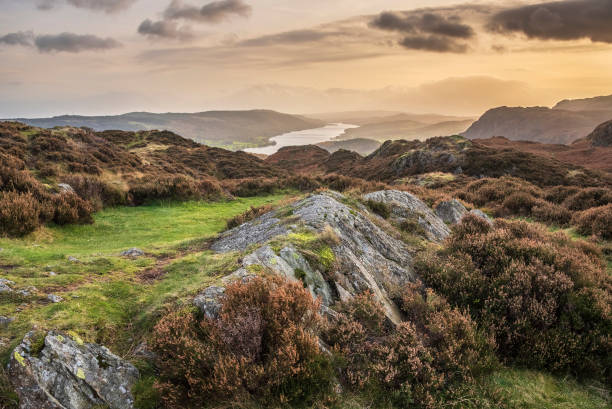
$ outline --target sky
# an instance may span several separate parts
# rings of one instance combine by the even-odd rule
[[[359,110],[381,110],[475,116],[494,106],[551,106],[559,100],[612,94],[612,0],[509,1],[383,0],[39,0],[0,0],[0,118],[53,116],[62,114],[107,115],[136,111],[169,112],[194,112],[218,109],[271,109],[292,113],[337,112]]]

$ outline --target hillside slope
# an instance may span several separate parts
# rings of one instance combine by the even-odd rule
[[[198,142],[210,145],[236,149],[254,146],[262,146],[267,144],[270,137],[288,132],[320,127],[326,123],[318,120],[266,110],[255,110],[251,111],[214,111],[195,113],[164,113],[160,114],[144,112],[136,112],[113,116],[101,116],[93,117],[68,115],[49,118],[17,119],[17,121],[33,126],[48,128],[52,128],[57,126],[88,127],[97,131],[110,130],[137,131],[159,129],[166,129]]]
[[[485,139],[497,136],[502,136],[512,140],[520,140],[553,144],[568,144],[589,134],[595,126],[612,117],[612,111],[569,111],[558,109],[551,109],[544,107],[500,107],[489,110],[465,131],[462,135],[471,139]]]
[[[397,117],[393,117],[386,121],[378,121],[360,126],[362,127],[345,130],[347,131],[338,138],[344,140],[358,138],[364,138],[377,140],[383,142],[390,139],[423,140],[433,137],[438,136],[454,135],[464,131],[472,124],[473,120],[446,121],[429,124],[410,119],[397,119]]]

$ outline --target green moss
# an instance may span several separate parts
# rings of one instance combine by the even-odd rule
[[[335,255],[332,250],[329,246],[325,246],[318,251],[318,254],[320,262],[325,269],[327,271],[328,271],[332,268],[335,263],[336,259]]]
[[[42,331],[37,331],[30,337],[30,354],[35,357],[40,357],[40,355],[45,346],[45,341],[46,333]]]

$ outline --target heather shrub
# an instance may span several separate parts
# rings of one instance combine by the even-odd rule
[[[370,209],[373,212],[385,219],[388,219],[391,215],[391,208],[385,203],[377,201],[371,200],[367,200],[366,204]]]
[[[269,212],[273,210],[273,206],[269,205],[264,205],[259,207],[255,207],[251,206],[248,210],[228,220],[226,224],[226,229],[229,230],[239,226],[247,222],[255,219],[264,214]]]
[[[26,235],[37,229],[40,224],[40,204],[31,193],[5,192],[0,192],[0,234],[14,237]]]
[[[591,208],[603,206],[610,204],[612,204],[612,190],[605,188],[587,188],[581,190],[566,198],[562,204],[571,211],[582,211]]]
[[[155,200],[189,200],[201,198],[199,187],[195,180],[189,177],[182,175],[174,176],[151,176],[135,180],[130,183],[129,195],[130,195],[134,204],[138,205]]]
[[[333,372],[329,361],[321,351],[315,333],[320,321],[318,303],[300,283],[288,282],[278,277],[264,278],[257,277],[245,282],[240,281],[227,286],[218,319],[212,320],[184,310],[169,313],[156,325],[152,342],[160,375],[156,387],[161,394],[165,406],[171,408],[201,407],[222,401],[244,402],[254,400],[266,405],[284,404],[291,405],[311,405],[330,390]]]
[[[86,224],[93,223],[92,214],[94,210],[93,206],[88,202],[80,198],[76,193],[68,192],[64,192],[52,196],[51,201],[54,213],[52,218],[53,222],[59,225],[72,224]]]
[[[381,307],[368,292],[337,306],[338,314],[325,328],[323,338],[340,358],[341,366],[341,379],[348,387],[356,391],[367,391],[378,401],[402,408],[432,408],[444,400],[454,387],[472,380],[475,375],[490,368],[494,361],[489,342],[477,332],[475,323],[466,315],[452,308],[446,301],[429,290],[424,290],[418,285],[408,285],[403,289],[399,303],[408,320],[395,326],[388,322]]]
[[[453,306],[467,310],[481,328],[489,330],[494,337],[499,355],[507,361],[533,367],[610,379],[612,363],[612,282],[605,272],[601,260],[586,247],[574,242],[562,233],[552,234],[537,226],[524,222],[497,220],[494,227],[474,216],[469,215],[455,228],[444,249],[420,256],[415,268],[422,278],[439,293],[445,296]]]
[[[80,197],[90,202],[95,204],[98,209],[104,207],[124,205],[127,204],[127,193],[119,186],[108,183],[103,181],[98,177],[86,175],[80,175],[67,175],[62,178],[63,182],[71,186]]]
[[[576,226],[578,233],[585,235],[595,235],[605,239],[612,239],[612,204],[607,204],[609,205],[589,209],[575,214],[572,220],[572,224]]]
[[[232,195],[240,197],[251,197],[270,194],[282,187],[279,179],[257,178],[250,178],[246,179],[235,179],[222,181],[223,187],[229,191]]]

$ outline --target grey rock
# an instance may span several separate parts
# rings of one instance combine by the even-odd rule
[[[207,288],[201,293],[194,298],[193,303],[205,316],[211,319],[215,319],[217,318],[221,308],[221,300],[224,295],[225,291],[225,287],[212,286]]]
[[[68,259],[69,262],[78,263],[80,262],[80,260],[72,256],[69,256]]]
[[[10,288],[16,284],[14,282],[7,279],[1,278],[0,279],[0,293],[9,293],[14,291],[12,290],[14,289]]]
[[[464,216],[468,211],[466,207],[462,203],[455,199],[439,203],[436,207],[435,212],[438,217],[446,223],[453,225],[458,224]]]
[[[14,321],[14,318],[10,317],[0,316],[0,328],[4,328],[8,327],[9,324]]]
[[[58,303],[64,300],[63,299],[63,298],[57,295],[52,294],[48,294],[46,298],[53,303]]]
[[[277,216],[277,212],[273,211],[224,233],[220,237],[210,248],[214,251],[224,253],[232,251],[243,251],[252,244],[258,244],[266,242],[275,237],[287,234],[289,229],[282,224],[280,219]]]
[[[494,223],[492,218],[487,215],[482,211],[478,209],[474,209],[469,212],[474,215],[484,219],[491,225]]]
[[[47,275],[52,276],[57,276],[57,273],[52,271],[51,271],[47,273],[49,274]]]
[[[132,409],[134,404],[131,387],[139,379],[139,372],[134,366],[113,354],[105,347],[95,344],[87,344],[78,339],[74,340],[67,336],[54,332],[49,332],[44,339],[44,348],[40,351],[32,351],[32,333],[27,334],[23,341],[13,352],[8,368],[11,381],[20,399],[20,409],[90,409],[105,405],[111,409]]]
[[[138,248],[131,248],[128,250],[124,251],[120,253],[121,256],[126,257],[132,257],[134,258],[144,256],[144,251]]]
[[[416,219],[418,223],[425,231],[428,239],[434,241],[440,241],[445,239],[451,233],[447,225],[423,202],[415,196],[407,192],[395,190],[387,190],[370,193],[364,196],[364,199],[384,203],[390,207],[392,216],[396,221],[400,221],[404,219]]]
[[[286,225],[277,212],[271,212],[225,233],[212,245],[212,249],[219,252],[242,251],[252,245],[262,245],[274,238],[281,239],[298,225],[317,233],[330,228],[338,238],[338,244],[331,247],[335,257],[335,266],[330,279],[336,287],[341,286],[349,297],[370,290],[384,306],[387,315],[394,323],[402,320],[399,311],[389,296],[389,292],[415,278],[412,266],[412,258],[403,243],[389,235],[363,214],[342,203],[344,196],[335,192],[312,195],[293,204],[292,226]],[[247,263],[259,264],[277,271],[284,271],[286,276],[294,275],[301,261],[296,260],[294,266],[292,260],[297,252],[287,245],[280,256],[270,253],[271,249],[261,248],[245,258]],[[307,277],[312,271],[311,282],[312,290],[324,299],[329,296],[334,297],[321,281],[325,281],[312,268],[308,271],[303,269]],[[273,258],[277,265],[269,265]]]
[[[60,192],[73,193],[75,193],[74,189],[69,184],[63,183],[58,184],[58,185]]]

